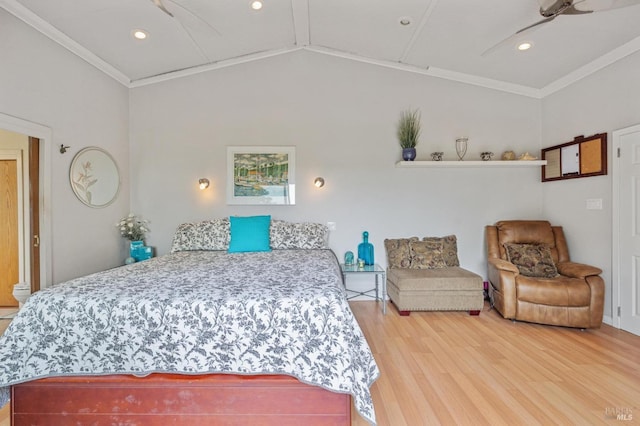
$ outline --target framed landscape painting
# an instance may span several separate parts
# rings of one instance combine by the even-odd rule
[[[244,204],[295,205],[295,147],[281,146],[227,146],[227,204]]]

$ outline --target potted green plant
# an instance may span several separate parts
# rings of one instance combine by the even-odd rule
[[[400,145],[403,150],[402,156],[404,161],[413,161],[416,156],[416,147],[421,130],[420,119],[420,112],[417,110],[406,110],[401,113],[400,118],[397,124],[397,135]]]

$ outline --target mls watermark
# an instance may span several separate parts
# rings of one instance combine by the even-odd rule
[[[624,421],[633,421],[633,413],[631,408],[617,407],[606,407],[605,410],[605,418],[610,419]]]

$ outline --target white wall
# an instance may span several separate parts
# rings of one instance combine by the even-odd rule
[[[401,154],[393,133],[397,116],[404,108],[421,108],[424,130],[418,150],[419,159],[428,159],[431,151],[444,150],[446,159],[455,159],[454,138],[464,135],[470,137],[469,160],[485,149],[499,154],[506,149],[538,153],[540,148],[570,140],[576,135],[610,131],[640,122],[640,81],[636,78],[640,57],[637,53],[541,101],[463,84],[302,51],[136,89],[130,91],[0,9],[0,113],[43,125],[52,130],[51,183],[52,193],[50,209],[53,231],[53,282],[57,282],[120,264],[126,247],[112,224],[129,210],[129,197],[134,211],[153,221],[148,240],[162,254],[168,251],[174,229],[181,222],[237,214],[269,213],[280,219],[337,222],[338,230],[332,233],[331,244],[339,256],[357,247],[363,230],[369,230],[378,261],[384,265],[384,237],[458,234],[461,264],[485,276],[483,225],[505,218],[546,218],[565,226],[573,259],[602,266],[607,283],[607,312],[610,316],[611,252],[611,176],[539,184],[539,169],[398,169],[393,166]],[[294,145],[297,149],[298,198],[296,207],[227,206],[225,199],[226,145]],[[68,169],[74,153],[89,145],[103,147],[116,158],[122,173],[122,189],[116,203],[104,209],[90,209],[75,199],[68,182]],[[586,198],[603,198],[605,207],[603,211],[585,211]],[[210,177],[213,187],[201,193],[196,184],[198,177]],[[321,191],[311,186],[314,176],[324,176],[328,183]],[[67,155],[56,152],[59,144],[72,146]]]
[[[445,151],[445,159],[455,160],[455,137],[469,136],[468,159],[479,159],[479,152],[489,150],[499,155],[507,149],[540,153],[540,100],[303,51],[289,54],[131,90],[131,188],[132,210],[152,221],[148,241],[160,254],[168,252],[174,230],[181,222],[233,215],[271,214],[276,218],[298,221],[337,222],[337,230],[331,234],[331,246],[341,258],[346,250],[356,251],[362,232],[368,229],[378,262],[386,266],[383,238],[457,234],[462,265],[486,276],[484,226],[501,219],[542,217],[542,191],[539,168],[513,169],[399,169],[394,166],[402,154],[395,137],[395,125],[401,109],[421,108],[423,129],[417,159],[429,159],[432,151]],[[297,199],[296,206],[228,206],[225,197],[227,145],[291,145],[296,147]],[[213,185],[206,192],[197,189],[197,179],[207,176]],[[317,190],[312,184],[316,175],[326,178],[326,187]]]
[[[125,245],[114,226],[115,222],[129,211],[128,90],[104,74],[26,25],[0,8],[0,55],[2,62],[0,69],[0,113],[51,128],[52,136],[51,177],[51,203],[42,207],[52,218],[52,266],[54,283],[123,263]],[[75,197],[69,184],[69,167],[75,153],[87,146],[98,146],[107,150],[117,160],[122,176],[122,189],[116,202],[105,209],[92,209],[80,203]],[[56,150],[60,143],[71,147],[65,155]]]
[[[538,153],[540,148],[571,140],[576,135],[610,131],[640,122],[640,54],[635,54],[541,101],[463,84],[302,51],[136,89],[130,91],[13,17],[0,9],[0,112],[51,128],[51,206],[53,234],[53,283],[120,264],[125,254],[125,245],[112,224],[129,210],[129,197],[134,211],[153,221],[148,240],[162,254],[168,251],[174,229],[181,222],[237,214],[269,213],[284,220],[337,221],[338,230],[332,233],[331,244],[338,255],[357,248],[363,230],[369,230],[378,261],[384,265],[383,239],[389,237],[458,234],[461,264],[485,276],[483,226],[500,219],[544,217],[565,226],[573,259],[602,266],[607,284],[607,316],[611,314],[611,176],[539,184],[539,169],[397,169],[393,165],[401,156],[393,131],[399,112],[406,108],[421,108],[424,130],[418,149],[420,159],[428,159],[430,151],[445,150],[445,159],[455,159],[454,138],[470,136],[469,160],[485,149],[499,154],[506,149]],[[226,145],[292,145],[297,147],[298,205],[289,207],[229,206],[225,202]],[[68,182],[68,169],[74,153],[89,145],[103,147],[115,157],[122,173],[122,189],[116,203],[104,209],[90,209],[75,199]],[[603,211],[585,211],[586,198],[603,198]],[[209,177],[213,187],[201,193],[196,184],[198,177]],[[321,191],[311,186],[314,176],[324,176],[328,183]],[[66,155],[56,152],[59,144],[72,146]]]
[[[608,132],[608,175],[604,176],[543,183],[543,214],[553,222],[564,226],[572,260],[595,265],[603,269],[606,286],[605,316],[609,322],[613,310],[611,294],[612,290],[612,183],[611,175],[612,155],[611,131],[640,123],[640,80],[637,75],[640,68],[640,52],[628,57],[542,100],[542,141],[544,147],[571,141],[577,135],[589,135]],[[586,199],[601,198],[603,202],[603,210],[586,210]]]

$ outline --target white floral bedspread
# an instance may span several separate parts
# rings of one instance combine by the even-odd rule
[[[8,401],[8,385],[45,377],[129,373],[141,376],[156,372],[186,373],[284,374],[293,376],[304,382],[338,392],[352,394],[358,412],[372,424],[376,421],[369,386],[379,377],[379,371],[368,345],[346,301],[340,271],[334,253],[329,250],[275,250],[271,252],[227,254],[223,251],[180,252],[75,279],[38,292],[29,299],[0,340],[0,406]]]

